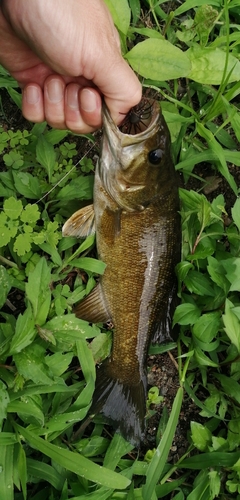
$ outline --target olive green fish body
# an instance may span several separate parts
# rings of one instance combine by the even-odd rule
[[[171,322],[176,292],[176,278],[174,269],[180,258],[180,230],[178,189],[175,172],[170,155],[170,142],[168,130],[156,104],[154,104],[152,120],[147,130],[133,136],[121,133],[112,122],[107,110],[104,115],[104,135],[101,156],[95,177],[94,198],[95,225],[98,256],[107,265],[103,276],[92,294],[80,303],[75,311],[78,316],[91,321],[110,321],[114,324],[113,345],[111,355],[97,370],[96,388],[90,413],[102,412],[124,436],[137,446],[144,437],[147,381],[146,376],[146,360],[149,342],[163,341],[171,337]]]

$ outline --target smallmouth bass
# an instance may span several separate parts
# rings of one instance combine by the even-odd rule
[[[108,265],[99,282],[90,294],[76,306],[74,311],[77,316],[90,322],[110,322],[114,325],[113,342],[111,356],[98,367],[95,391],[89,414],[103,413],[120,433],[137,447],[144,438],[147,389],[146,360],[150,341],[159,342],[171,339],[171,325],[175,304],[177,283],[174,269],[180,258],[181,242],[178,185],[175,171],[171,157],[169,132],[157,102],[148,100],[148,113],[142,112],[138,133],[124,133],[113,122],[106,105],[103,109],[103,135],[101,152],[95,175],[93,205],[79,210],[63,226],[63,236],[70,236],[84,237],[95,231],[98,257]]]

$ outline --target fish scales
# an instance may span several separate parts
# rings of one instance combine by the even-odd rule
[[[174,269],[180,258],[180,226],[178,188],[175,171],[171,158],[169,132],[157,104],[153,103],[152,117],[148,128],[135,135],[124,134],[114,125],[106,107],[104,113],[104,132],[101,156],[96,172],[94,188],[94,206],[97,249],[99,258],[107,264],[105,271],[93,293],[77,305],[75,311],[76,315],[89,321],[111,321],[114,326],[113,343],[111,355],[97,370],[96,387],[90,412],[91,415],[101,411],[125,437],[137,446],[144,437],[147,383],[146,372],[146,359],[150,340],[157,342],[171,339],[171,323],[176,294],[176,278]],[[83,208],[69,219],[64,227],[64,234],[81,234]]]

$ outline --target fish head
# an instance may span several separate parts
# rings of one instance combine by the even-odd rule
[[[158,196],[160,191],[169,178],[169,173],[168,169],[172,164],[170,149],[170,137],[168,129],[160,109],[159,104],[155,101],[150,101],[151,112],[148,116],[147,120],[142,121],[142,130],[135,134],[123,133],[120,128],[115,125],[106,106],[103,107],[103,135],[102,146],[98,169],[98,173],[100,177],[102,185],[105,190],[119,208],[125,211],[138,211],[143,210]]]

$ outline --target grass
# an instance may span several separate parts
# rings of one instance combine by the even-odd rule
[[[62,238],[61,227],[82,201],[91,199],[94,167],[89,151],[75,168],[77,151],[74,137],[66,131],[51,130],[44,124],[32,125],[26,130],[0,129],[0,149],[3,167],[0,173],[0,193],[2,201],[0,216],[0,304],[1,309],[0,330],[0,423],[0,496],[6,500],[36,500],[95,499],[154,500],[160,498],[179,500],[211,500],[215,498],[240,498],[240,298],[240,210],[239,189],[231,165],[240,166],[240,115],[239,111],[240,77],[239,47],[240,39],[238,1],[228,0],[175,2],[174,10],[167,10],[173,2],[126,0],[106,0],[120,33],[123,54],[143,81],[144,87],[152,88],[161,96],[163,113],[170,129],[174,161],[185,182],[198,177],[197,190],[180,189],[183,241],[182,260],[178,267],[180,305],[176,309],[174,320],[180,327],[178,347],[179,385],[168,421],[160,420],[162,436],[144,457],[135,453],[131,445],[118,435],[110,436],[103,432],[104,422],[100,415],[96,418],[91,435],[72,440],[74,425],[86,417],[94,388],[95,364],[107,356],[111,347],[111,335],[99,325],[90,325],[72,315],[72,305],[79,300],[94,286],[94,277],[104,272],[104,264],[86,254],[95,246],[92,236],[80,243],[73,238]],[[168,456],[181,411],[183,396],[193,401],[199,409],[199,418],[191,422],[189,430],[189,448],[176,464],[168,463]],[[212,168],[213,177],[221,176],[232,193],[233,204],[227,206],[223,193],[209,199],[202,193],[206,182],[198,176],[203,162]],[[7,88],[16,105],[20,104],[15,82],[1,69],[0,85]],[[12,301],[12,292],[21,295],[21,314],[14,314]],[[148,406],[159,401],[158,394],[153,391],[149,396]],[[95,139],[90,135],[88,151]],[[79,365],[82,376],[78,377]]]

